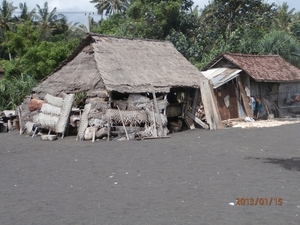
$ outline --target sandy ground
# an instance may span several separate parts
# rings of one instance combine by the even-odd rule
[[[154,225],[222,224],[228,225],[275,224],[300,224],[300,123],[268,128],[254,128],[250,129],[234,128],[217,131],[207,131],[199,129],[171,134],[169,139],[135,141],[93,142],[87,141],[79,142],[73,137],[67,137],[53,142],[21,136],[14,132],[0,134],[0,225],[145,225],[149,224]],[[235,206],[236,198],[260,198],[272,200],[271,205],[253,205]],[[279,206],[279,198],[283,200]]]
[[[238,118],[240,119],[227,120],[229,121],[224,121],[224,125],[229,127],[238,128],[236,127],[245,128],[253,128],[272,127],[286,125],[291,124],[300,123],[300,119],[299,118],[295,118],[287,119],[289,118],[282,119],[276,118],[278,119],[264,120],[257,120],[253,122],[246,122],[245,119],[244,119]]]

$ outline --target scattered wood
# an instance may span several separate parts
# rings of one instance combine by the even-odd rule
[[[148,137],[144,137],[134,139],[136,140],[144,140],[159,139],[170,138],[170,136],[161,136],[155,137],[152,136]]]
[[[198,124],[204,128],[207,129],[209,129],[209,126],[203,122],[198,118],[191,114],[190,112],[186,111],[186,115],[193,120]]]
[[[195,129],[195,126],[193,120],[191,118],[187,117],[186,119],[185,117],[185,122],[188,128],[191,129]]]
[[[38,129],[38,127],[36,127],[32,135],[32,138],[34,138],[36,133]]]

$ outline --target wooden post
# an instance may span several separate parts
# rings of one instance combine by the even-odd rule
[[[107,136],[107,140],[109,143],[110,139],[111,125],[110,126],[111,120],[111,115],[108,123]]]
[[[17,108],[18,113],[20,128],[20,135],[23,133],[23,129],[21,117],[21,113],[20,106]]]
[[[154,136],[157,137],[158,136],[157,133],[156,123],[156,119],[155,115],[154,108],[152,108],[153,115],[153,119],[154,123],[155,132]]]
[[[95,142],[96,131],[96,127],[94,127],[93,133],[92,142]]]
[[[34,138],[36,133],[38,129],[38,127],[36,127],[32,135],[32,138]]]
[[[112,98],[112,92],[110,90],[109,95],[108,103],[110,109],[111,108]]]
[[[122,119],[123,128],[124,128],[126,135],[128,141],[129,139],[129,137],[126,129],[125,124],[123,120],[122,115],[118,106],[117,104],[117,107],[120,115],[121,121]]]
[[[160,136],[164,136],[165,135],[164,132],[162,125],[160,114],[157,102],[156,96],[153,85],[151,83],[153,97],[154,101],[154,105],[156,109],[156,111],[158,115],[158,120],[160,128],[161,134]]]
[[[195,115],[197,105],[199,97],[199,89],[196,89],[194,95],[194,97],[192,109],[192,115]]]
[[[243,105],[245,109],[246,115],[249,117],[253,117],[253,114],[251,109],[249,105],[249,101],[245,90],[241,80],[240,76],[237,77],[238,84],[242,98]]]

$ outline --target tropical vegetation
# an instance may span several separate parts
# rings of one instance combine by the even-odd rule
[[[85,36],[86,30],[83,26],[77,23],[69,22],[65,15],[57,13],[57,8],[50,9],[46,1],[43,6],[38,5],[33,9],[29,9],[25,3],[20,3],[18,7],[14,6],[10,1],[3,0],[0,6],[0,63],[5,72],[4,77],[0,78],[0,111],[6,109],[13,109],[22,102],[25,96],[29,94],[32,88],[42,79],[50,73],[72,52],[79,42]],[[18,16],[13,15],[19,9]]]
[[[205,8],[199,9],[192,0],[90,0],[101,17],[100,21],[90,20],[90,32],[99,33],[108,35],[165,40],[171,41],[177,49],[192,63],[201,69],[209,62],[219,54],[226,51],[250,54],[278,54],[295,66],[300,67],[300,13],[290,8],[286,2],[279,5],[262,0],[211,0]],[[56,67],[70,54],[88,29],[78,23],[68,22],[65,15],[58,13],[56,8],[50,9],[46,1],[42,6],[38,5],[33,9],[29,9],[25,3],[15,6],[7,0],[3,0],[0,9],[0,63],[5,71],[5,76],[0,81],[0,110],[7,108],[13,108],[20,104],[25,95],[29,94],[32,87],[51,72]],[[21,12],[17,16],[13,16],[16,9]]]

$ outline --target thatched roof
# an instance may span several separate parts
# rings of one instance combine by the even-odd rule
[[[228,61],[238,68],[244,71],[255,80],[258,82],[300,82],[300,69],[294,66],[282,58],[278,55],[254,55],[240,54],[228,53],[224,53],[216,57],[217,58],[204,68],[204,70],[212,68],[221,67],[228,67]]]
[[[170,87],[199,87],[199,80],[202,76],[201,72],[179,53],[171,43],[166,41],[161,41],[134,39],[107,36],[96,34],[91,34],[84,38],[77,48],[59,67],[34,89],[35,92],[46,92],[55,95],[60,92],[92,91],[103,88],[109,91],[114,91],[132,93],[151,92],[151,84],[153,84],[156,92],[169,92]]]

